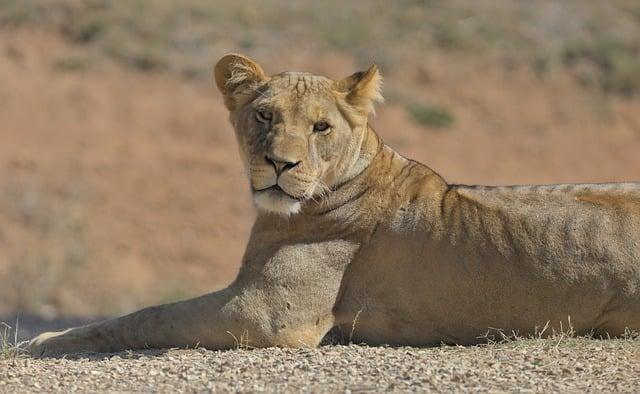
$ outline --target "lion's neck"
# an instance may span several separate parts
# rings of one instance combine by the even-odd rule
[[[350,181],[366,171],[370,167],[383,146],[383,143],[381,139],[369,124],[365,124],[365,128],[359,148],[359,152],[356,159],[348,169],[348,175],[344,182]]]
[[[365,128],[356,157],[357,158],[343,168],[344,174],[337,184],[333,186],[331,191],[323,198],[319,200],[309,202],[304,209],[305,212],[316,217],[318,213],[334,210],[343,205],[348,201],[354,202],[355,197],[366,187],[367,180],[371,177],[371,173],[376,161],[384,146],[383,142],[374,130],[367,124]]]
[[[407,160],[385,145],[374,129],[367,125],[366,131],[363,137],[358,158],[349,168],[350,174],[340,184],[336,185],[326,197],[320,200],[311,202],[303,208],[304,213],[317,219],[318,216],[345,216],[344,212],[357,207],[361,202],[368,198],[370,193],[387,189],[384,184],[384,179],[390,179],[394,177],[388,172],[394,170],[393,166],[389,166],[391,162]]]

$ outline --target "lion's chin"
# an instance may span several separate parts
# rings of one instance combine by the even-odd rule
[[[272,190],[266,190],[254,192],[253,197],[254,203],[259,210],[282,215],[289,216],[300,212],[301,206],[301,202],[288,196],[284,193]]]

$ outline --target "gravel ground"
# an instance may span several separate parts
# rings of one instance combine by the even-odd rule
[[[59,392],[82,391],[159,391],[164,392],[187,391],[268,391],[359,392],[391,390],[396,391],[485,391],[640,392],[640,340],[597,340],[561,338],[542,340],[525,340],[473,347],[399,348],[356,346],[325,346],[315,349],[284,349],[276,348],[251,350],[209,351],[204,349],[128,352],[106,355],[87,354],[59,359],[34,359],[24,356],[0,360],[0,392],[55,391]]]

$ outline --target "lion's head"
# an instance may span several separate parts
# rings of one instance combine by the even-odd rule
[[[255,204],[261,210],[287,215],[299,212],[306,202],[319,198],[362,171],[369,161],[362,148],[367,126],[367,118],[372,111],[374,102],[383,100],[380,92],[381,80],[375,64],[367,70],[338,81],[312,74],[296,72],[286,72],[268,77],[258,64],[242,55],[227,54],[215,66],[215,81],[223,95],[225,104],[229,110],[231,122],[235,130],[241,156],[248,174]]]

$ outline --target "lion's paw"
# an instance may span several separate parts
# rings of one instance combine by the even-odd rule
[[[28,352],[34,357],[55,357],[73,353],[103,351],[103,346],[95,341],[94,338],[82,329],[75,328],[59,332],[46,332],[39,335],[31,340],[27,347]]]

